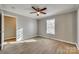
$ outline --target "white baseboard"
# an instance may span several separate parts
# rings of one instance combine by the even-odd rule
[[[78,47],[78,44],[76,43],[63,40],[55,38],[50,38],[45,36],[39,35],[37,35],[38,36],[40,36],[46,38],[55,40],[67,43],[76,45]],[[35,37],[37,36],[36,35],[34,36],[30,36],[32,37],[26,39],[30,39],[34,37]],[[9,38],[7,38],[5,39],[10,39],[15,38],[17,37],[13,37]],[[26,40],[25,38],[24,40]],[[78,49],[79,49],[79,48],[78,48]]]
[[[76,44],[77,49],[79,50],[79,44]]]
[[[29,38],[25,38],[22,40],[27,40],[33,38],[33,37],[37,37],[37,35],[33,35],[35,36],[30,36]],[[16,40],[17,40],[17,39],[16,38]]]
[[[55,38],[51,38],[44,36],[40,35],[38,36],[45,37],[46,38],[55,40],[67,43],[76,45],[76,43],[63,40]]]

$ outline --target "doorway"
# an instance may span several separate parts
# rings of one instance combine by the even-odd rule
[[[13,42],[16,42],[16,17],[10,16],[4,16],[4,42],[5,44],[9,44]]]

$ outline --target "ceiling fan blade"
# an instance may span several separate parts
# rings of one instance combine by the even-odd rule
[[[44,8],[39,11],[43,11],[47,9],[48,8]]]
[[[46,14],[45,12],[41,12],[39,13]]]
[[[37,11],[37,9],[36,8],[32,6],[33,9]]]
[[[30,12],[30,14],[35,13],[37,12]]]

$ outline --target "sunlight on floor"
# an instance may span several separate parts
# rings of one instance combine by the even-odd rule
[[[19,43],[30,42],[36,42],[38,40],[32,39],[28,39],[30,40],[26,40],[14,42],[6,42],[3,44],[10,44]]]

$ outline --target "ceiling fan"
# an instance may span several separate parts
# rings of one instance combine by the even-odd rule
[[[35,8],[33,5],[32,8],[36,11],[34,12],[30,12],[31,14],[36,13],[38,17],[40,14],[47,14],[44,12],[42,12],[48,8],[45,7],[41,9],[42,8]]]

